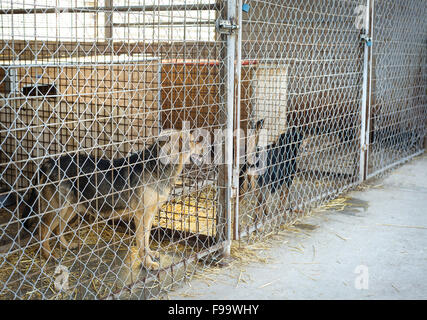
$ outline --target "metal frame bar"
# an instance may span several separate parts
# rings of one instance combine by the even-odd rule
[[[143,23],[112,23],[113,27],[129,27],[150,26],[190,26],[188,25],[195,26],[210,26],[215,25],[215,22],[211,21],[196,22],[182,21],[180,22],[163,22]]]
[[[373,47],[374,43],[372,42],[372,45],[370,49],[369,56],[369,66],[370,66],[369,70],[368,93],[369,104],[367,105],[366,116],[366,123],[365,142],[366,146],[365,155],[365,167],[364,180],[368,179],[369,169],[370,140],[371,140],[370,132],[371,130],[371,113],[373,97],[372,88],[372,80],[373,70],[375,66],[373,62]],[[375,5],[375,0],[370,0],[370,7],[368,7],[370,16],[370,22],[369,26],[370,30],[370,36],[373,42],[374,32]]]
[[[225,221],[224,240],[227,244],[224,249],[224,256],[230,255],[231,243],[232,208],[231,203],[234,196],[233,191],[233,153],[234,145],[233,141],[234,137],[234,111],[235,99],[234,95],[235,75],[235,64],[236,36],[234,32],[226,35],[226,55],[225,59],[226,77],[226,123],[225,146],[224,161],[225,159],[225,188],[226,186],[224,203],[225,215]],[[235,20],[236,14],[236,0],[227,0],[227,19],[230,21]]]
[[[111,44],[113,40],[113,0],[106,0],[105,3],[107,9],[104,17],[105,29],[105,39]]]
[[[366,180],[367,173],[368,169],[368,158],[367,154],[369,141],[369,128],[368,130],[369,116],[368,116],[371,105],[370,93],[371,89],[370,84],[372,68],[371,60],[372,54],[372,47],[369,47],[365,42],[364,47],[363,81],[362,105],[361,108],[361,123],[360,146],[360,160],[359,177],[360,181]],[[366,35],[372,36],[370,13],[371,11],[371,0],[366,0],[366,12],[364,30]]]
[[[159,11],[184,11],[213,10],[217,10],[219,6],[215,3],[211,3],[209,4],[196,4],[192,5],[188,4],[172,5],[157,5],[135,6],[114,6],[114,12],[136,12]],[[32,14],[55,13],[92,13],[107,12],[111,11],[111,7],[107,5],[103,7],[65,7],[36,8],[20,9],[0,9],[0,15],[5,14]]]
[[[236,56],[235,79],[236,94],[234,127],[235,129],[234,157],[233,174],[233,185],[235,200],[233,210],[234,215],[233,228],[233,239],[239,239],[239,185],[240,163],[240,143],[241,135],[240,137],[241,103],[241,67],[242,45],[242,0],[237,0],[237,23],[239,27],[237,32],[236,43]]]

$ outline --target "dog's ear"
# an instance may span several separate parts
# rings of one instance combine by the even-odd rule
[[[192,130],[191,129],[190,136],[190,141],[195,143],[199,143],[203,141],[203,135],[196,129]]]
[[[257,121],[255,127],[256,130],[260,130],[262,129],[264,125],[265,119],[261,119]]]

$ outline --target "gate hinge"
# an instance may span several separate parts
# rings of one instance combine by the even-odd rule
[[[216,31],[221,34],[231,34],[239,28],[239,27],[234,21],[234,19],[227,20],[219,19],[216,22]]]

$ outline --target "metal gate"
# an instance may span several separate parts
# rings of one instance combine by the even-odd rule
[[[159,296],[230,254],[231,240],[255,241],[284,224],[293,223],[311,208],[329,200],[352,187],[424,151],[427,113],[427,3],[422,0],[285,1],[281,0],[96,0],[46,0],[30,2],[0,1],[0,173],[0,299],[145,299]]]
[[[208,266],[214,257],[228,248],[226,204],[228,197],[227,165],[212,163],[196,164],[193,157],[212,152],[202,143],[205,136],[216,131],[225,133],[215,147],[223,152],[229,110],[232,106],[233,91],[227,89],[233,78],[233,60],[226,62],[233,52],[227,45],[227,36],[215,33],[215,21],[227,18],[227,6],[222,2],[193,0],[176,2],[131,0],[71,1],[44,0],[29,2],[2,1],[0,7],[1,31],[1,135],[0,296],[4,299],[70,299],[147,298],[157,296],[194,274],[197,265]],[[168,162],[162,163],[163,145],[169,146]],[[199,147],[186,150],[183,146],[188,142]]]
[[[361,39],[362,27],[356,24],[356,11],[361,1],[302,1],[297,2],[269,1],[246,1],[251,10],[242,13],[241,52],[241,61],[250,61],[248,70],[242,73],[241,83],[242,93],[250,92],[247,99],[242,99],[239,124],[244,138],[250,141],[246,158],[240,158],[240,211],[237,234],[243,236],[255,231],[270,231],[280,225],[294,221],[304,213],[309,207],[330,199],[360,181],[360,137],[363,88],[364,43]]]
[[[426,132],[427,99],[426,92],[426,74],[427,58],[426,51],[427,9],[425,1],[383,1],[375,0],[372,5],[372,37],[375,44],[372,48],[371,74],[371,98],[369,120],[369,135],[370,145],[368,157],[368,177],[376,175],[423,152],[425,147],[423,143]]]
[[[422,1],[357,0],[353,1],[249,1],[244,1],[240,22],[238,62],[242,69],[237,79],[239,90],[236,128],[240,129],[238,138],[242,155],[238,151],[235,164],[235,188],[240,191],[234,210],[234,237],[249,241],[262,237],[284,223],[291,223],[300,217],[311,207],[325,202],[367,179],[375,176],[423,152],[425,147],[427,108],[426,54],[427,50],[426,3]]]

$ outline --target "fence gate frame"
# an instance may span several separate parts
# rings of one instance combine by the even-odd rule
[[[225,79],[224,84],[220,89],[225,99],[225,111],[221,120],[225,128],[224,142],[222,145],[222,153],[224,160],[220,166],[219,171],[219,178],[224,187],[219,194],[219,202],[223,206],[218,215],[218,224],[223,226],[221,231],[218,232],[225,244],[222,254],[224,258],[230,255],[232,235],[232,200],[235,204],[235,192],[233,192],[233,168],[234,163],[233,154],[234,143],[233,139],[234,127],[235,93],[235,78],[237,74],[237,69],[235,65],[236,44],[238,40],[235,31],[240,29],[238,24],[236,24],[236,12],[239,12],[236,7],[236,0],[227,0],[225,5],[216,22],[216,32],[221,41],[226,43],[226,50],[224,50],[220,58],[225,67],[220,77]]]
[[[291,3],[290,1],[285,1],[285,6],[280,1],[244,0],[212,0],[204,3],[197,4],[184,4],[175,5],[171,0],[169,5],[149,5],[139,6],[131,10],[126,6],[114,7],[114,0],[104,0],[104,8],[102,8],[105,11],[105,42],[109,54],[112,56],[118,52],[113,43],[113,28],[114,24],[112,19],[114,12],[132,12],[132,10],[143,12],[145,15],[146,11],[187,11],[187,10],[194,10],[195,11],[211,10],[215,16],[215,40],[204,41],[215,48],[215,54],[208,53],[205,57],[198,49],[195,49],[196,53],[190,56],[190,65],[200,65],[207,62],[202,59],[207,56],[215,61],[208,61],[208,63],[215,64],[219,71],[215,74],[219,83],[214,83],[216,94],[219,96],[212,99],[213,102],[207,103],[204,106],[200,105],[204,103],[198,103],[197,106],[192,105],[190,107],[201,108],[195,111],[201,113],[200,109],[205,106],[208,110],[211,107],[219,109],[217,111],[206,111],[208,112],[217,112],[215,120],[209,120],[207,115],[207,126],[218,126],[222,131],[220,148],[221,149],[221,162],[215,164],[215,178],[212,178],[212,184],[215,186],[215,195],[208,200],[212,200],[214,212],[212,218],[212,233],[207,233],[206,236],[209,240],[208,244],[205,243],[200,251],[195,251],[193,247],[190,254],[179,257],[180,260],[161,269],[161,271],[170,271],[172,284],[180,281],[174,278],[174,267],[176,269],[183,266],[186,268],[186,265],[192,263],[197,264],[202,258],[209,262],[206,265],[215,262],[218,257],[225,259],[226,262],[231,253],[232,240],[242,240],[243,236],[248,236],[272,221],[252,221],[242,234],[243,227],[241,227],[241,222],[248,217],[244,215],[243,205],[240,203],[240,174],[241,174],[241,166],[244,165],[241,162],[244,155],[241,154],[242,135],[244,135],[245,124],[241,122],[250,119],[249,113],[245,115],[242,113],[242,104],[245,99],[251,100],[242,94],[245,82],[242,78],[246,71],[241,65],[248,60],[254,60],[257,65],[256,68],[267,69],[269,72],[275,68],[282,73],[282,69],[286,69],[286,73],[292,68],[293,71],[289,71],[289,78],[299,78],[304,80],[300,82],[294,79],[288,80],[288,74],[286,74],[286,81],[284,81],[286,87],[286,94],[288,95],[288,91],[295,95],[291,98],[298,101],[302,105],[301,109],[288,110],[288,104],[284,111],[285,119],[279,118],[278,121],[284,121],[281,123],[282,127],[288,127],[289,119],[287,118],[288,114],[296,111],[301,113],[308,112],[301,116],[302,118],[308,114],[318,118],[312,121],[313,126],[325,126],[325,124],[320,122],[326,122],[326,125],[335,128],[325,135],[347,133],[346,129],[352,132],[353,136],[347,140],[342,140],[339,142],[331,142],[332,148],[325,152],[327,156],[336,156],[340,149],[344,155],[341,159],[348,160],[344,157],[348,156],[351,160],[355,172],[349,174],[352,177],[341,180],[335,177],[331,178],[333,183],[317,190],[321,190],[313,195],[306,196],[305,194],[295,192],[297,201],[299,201],[298,208],[302,208],[304,212],[306,203],[317,203],[325,199],[338,196],[341,193],[374,177],[378,177],[380,174],[424,152],[424,148],[410,151],[412,154],[406,154],[401,157],[395,155],[387,160],[393,159],[393,163],[387,163],[371,171],[370,162],[373,157],[371,142],[375,133],[374,124],[373,106],[376,99],[376,91],[374,79],[376,79],[375,45],[376,46],[375,28],[376,16],[375,7],[381,0],[357,0],[361,4],[360,7],[363,7],[363,26],[361,30],[350,29],[351,19],[355,18],[349,13],[352,5],[357,5],[356,0],[347,1],[336,6],[337,10],[332,12],[326,10],[335,10],[335,7],[332,7],[332,2],[321,2],[322,8],[312,6],[310,9],[306,7],[301,11],[309,16],[311,20],[305,25],[302,16],[296,19],[296,25],[286,25],[287,22],[293,22],[288,11],[298,11],[299,4],[287,5]],[[251,38],[248,40],[243,27],[249,25],[249,22],[255,24],[258,23],[271,22],[271,25],[275,23],[281,26],[277,28],[280,30],[307,29],[298,36],[289,35],[289,41],[286,37],[285,41],[283,39],[275,40],[274,36],[267,47],[268,51],[263,47],[266,44],[262,43],[263,40],[255,40],[260,41],[255,44],[266,51],[261,51],[261,56],[256,56],[256,49],[247,50],[245,41],[255,41]],[[158,94],[157,109],[153,109],[155,114],[158,127],[153,129],[158,129],[158,132],[161,133],[162,113],[165,107],[160,105],[162,85],[166,87],[162,81],[162,62],[172,65],[182,63],[185,74],[187,52],[184,52],[181,57],[181,53],[173,56],[171,48],[174,46],[169,44],[170,47],[165,47],[166,52],[161,52],[160,49],[153,46],[151,54],[153,54],[152,60],[143,60],[147,65],[157,70],[158,79],[155,80],[159,82],[154,84],[159,87],[144,90],[158,90],[156,94],[153,93],[153,97]],[[57,7],[48,8],[47,10],[39,8],[35,5],[35,9],[0,9],[0,14],[41,14],[49,13],[59,15],[59,13],[73,12],[78,9],[83,12],[93,12],[94,8],[91,7],[79,8],[78,7],[66,9]],[[131,291],[132,286],[143,285],[147,284],[147,280],[160,278],[159,274],[147,273],[144,279],[140,278],[125,287],[121,287],[117,290],[108,284],[100,283],[110,289],[106,291],[108,294],[98,295],[91,292],[90,294],[95,297],[107,298],[105,299],[120,298],[121,294]],[[77,101],[82,94],[90,95],[92,94],[96,96],[101,94],[97,91],[101,85],[98,84],[99,79],[97,77],[94,88],[92,88],[95,91],[87,93],[85,91],[75,93],[67,93],[58,94],[61,99],[68,95],[78,95]],[[6,254],[23,249],[20,258],[28,247],[34,243],[25,244],[21,246],[21,238],[16,244],[14,239],[11,248]],[[248,31],[248,33],[253,32],[251,35],[255,35],[260,38],[265,35],[262,32],[266,32],[267,29],[272,35],[275,30],[273,26],[271,29],[266,28],[265,30],[258,26]],[[35,148],[37,151],[38,161],[48,157],[48,155],[42,155],[43,146],[40,143],[39,137],[34,138]],[[285,57],[276,54],[281,50],[293,45],[295,53],[302,54],[300,56],[291,54]],[[262,17],[266,20],[256,21],[259,17],[256,14],[261,14],[255,10],[255,8],[252,8],[252,3],[255,6],[260,3],[268,9],[264,12]],[[35,116],[33,118],[38,119],[36,125],[33,125],[38,128],[44,126],[42,116],[37,113],[44,110],[35,108],[29,111],[34,111]],[[203,85],[210,85],[209,79],[200,77],[198,85],[195,90],[196,94],[199,94]],[[326,92],[324,96],[318,95],[315,99],[312,95],[305,95],[306,93],[303,90],[297,90],[304,86],[304,89],[308,87],[311,90],[323,94]],[[79,274],[77,278],[76,291],[87,288],[84,287],[87,284],[83,283],[82,274]],[[340,53],[335,52],[332,49],[325,54],[322,50],[326,51],[324,45],[335,45],[337,47],[342,46]],[[271,13],[274,11],[274,6],[281,6],[281,10],[284,10],[278,14],[282,20],[277,23],[274,19],[278,17]],[[11,96],[3,98],[10,104],[10,101],[17,100],[11,104],[17,104],[12,106],[9,105],[10,109],[19,105],[19,98]],[[337,25],[329,29],[320,30],[321,23],[337,22]],[[6,284],[4,287],[11,291],[16,297],[20,297],[20,286],[16,292],[7,287],[9,279],[4,282],[1,278],[0,284]],[[121,71],[126,71],[124,65],[138,65],[137,60],[117,63],[122,67]],[[276,74],[269,73],[264,70],[262,75],[264,79],[270,77],[273,83],[276,80]],[[178,87],[181,85],[184,87],[183,91],[191,86],[184,81],[180,84],[173,83],[171,79],[170,87]],[[349,128],[341,124],[337,124],[339,121],[335,119],[342,115],[341,121],[350,123],[355,126]],[[324,114],[323,111],[325,110],[320,108],[327,107],[335,108],[336,113]],[[96,119],[88,116],[88,119],[76,117],[73,122],[83,122],[83,120],[90,122]],[[180,103],[171,103],[169,112],[178,111],[180,107],[177,105]],[[253,21],[249,19],[246,20],[244,14],[254,9]],[[344,33],[346,32],[351,36],[334,38],[333,32]],[[15,63],[21,59],[20,54],[12,54],[10,60]],[[171,127],[177,124],[179,120],[183,120],[175,114],[173,117],[171,112],[171,117],[174,122]],[[315,173],[304,181],[307,185],[317,178]],[[32,186],[34,189],[41,187],[39,185],[33,185],[31,182],[29,187],[19,187],[14,189],[31,189]],[[19,92],[18,80],[12,81],[13,90]],[[64,126],[68,120],[65,119],[57,120],[59,123],[54,124],[61,127]],[[18,74],[10,67],[10,77],[18,79]],[[112,61],[106,63],[105,69],[111,68],[117,64]],[[93,61],[92,64],[88,64],[88,68],[95,69],[95,63],[102,65],[99,61]],[[326,82],[326,85],[322,87],[320,84],[321,81],[316,82],[313,78],[322,78],[322,81]],[[161,42],[162,45],[166,45],[160,39],[156,39],[153,32],[153,43],[157,40],[159,47]],[[81,256],[78,255],[71,261],[82,263]],[[73,147],[74,149],[68,152],[72,153],[81,151],[82,147]],[[307,123],[302,123],[293,124],[295,127],[305,127]],[[117,143],[130,143],[125,135],[123,139]],[[199,229],[191,234],[195,235],[198,241],[200,235]],[[424,129],[424,135],[426,132],[425,126],[423,127],[418,122],[417,126],[419,130]],[[84,69],[87,65],[82,63],[76,65],[80,69]],[[316,163],[313,165],[314,169],[310,167],[308,170],[322,170],[324,169],[316,167]],[[295,39],[304,39],[298,45],[292,42]],[[195,216],[200,217],[199,207],[196,206]],[[289,220],[274,220],[274,223],[280,222],[282,225]],[[76,46],[84,43],[82,40],[77,40],[78,37],[76,36]],[[176,236],[180,240],[185,232],[184,228],[181,231],[183,232]],[[29,159],[24,159],[24,162],[31,162],[31,150],[28,157]],[[309,0],[301,1],[301,7],[309,3]],[[264,102],[268,100],[266,96],[261,95],[261,101]],[[140,44],[141,38],[134,37],[133,40]],[[246,81],[255,82],[259,80],[254,77]],[[420,88],[426,89],[422,85],[425,85],[427,82],[424,78]],[[322,100],[323,106],[312,106]],[[165,42],[170,41],[173,42],[172,36],[168,36]],[[345,145],[342,149],[335,148],[338,144]],[[130,249],[132,247],[132,242],[124,244]],[[310,22],[313,34],[309,35],[310,27],[307,27]],[[273,90],[280,91],[282,88],[279,86],[274,87]],[[22,68],[28,72],[30,67],[24,65]],[[31,133],[32,128],[28,124],[26,130]],[[35,46],[41,41],[43,43],[44,40],[34,40]],[[274,109],[264,110],[263,116]],[[341,160],[332,159],[331,163],[335,164]],[[213,21],[209,18],[208,25],[213,26]],[[341,90],[345,93],[341,96],[336,93]],[[46,270],[40,272],[44,276],[48,275]],[[183,39],[181,45],[186,45],[187,40]],[[108,93],[114,93],[114,87],[108,88],[111,92]],[[16,249],[12,247],[19,243],[20,248]],[[279,103],[274,106],[279,108],[284,106]],[[18,113],[13,114],[16,118],[15,123],[19,117]],[[144,130],[149,130],[144,120]],[[96,149],[92,146],[84,147],[85,149]],[[13,219],[3,225],[13,224]],[[168,229],[168,227],[160,227],[160,221],[158,229]],[[395,108],[391,111],[396,113],[397,106],[391,106]],[[60,36],[56,36],[56,41],[62,40]],[[13,37],[10,41],[12,45],[15,45]],[[134,91],[140,90],[143,95],[143,90],[138,87]],[[72,231],[75,235],[82,230]],[[209,177],[195,178],[209,180]],[[113,270],[113,277],[119,273]],[[159,286],[159,292],[166,288]],[[169,71],[164,71],[171,74],[173,73],[172,68]],[[100,42],[97,35],[95,37],[97,43]],[[406,60],[402,63],[405,67],[408,61]],[[94,247],[99,245],[99,240],[94,244]],[[407,76],[411,81],[413,74]],[[274,118],[275,114],[273,112],[269,116]],[[34,54],[36,61],[39,53]],[[186,104],[185,96],[182,103],[184,105]],[[357,32],[360,31],[360,37],[357,38]],[[326,36],[326,40],[320,38],[320,36]],[[54,67],[59,67],[59,62],[56,62],[57,66],[54,64]],[[72,102],[78,104],[84,104],[84,102]],[[398,120],[396,126],[398,129],[400,124]],[[154,52],[157,52],[158,57],[154,57]],[[20,284],[20,279],[13,281]],[[310,156],[319,150],[316,150],[311,154],[307,152]],[[105,115],[105,118],[112,117],[111,115]],[[45,298],[45,292],[42,292],[42,297]],[[386,1],[383,1],[383,6],[387,5]],[[343,112],[343,108],[347,108],[347,112]],[[388,0],[389,1],[404,1],[404,0]],[[95,11],[101,10],[101,8],[95,8]],[[28,48],[31,51],[31,45],[28,44]],[[78,81],[76,85],[77,87],[81,85]],[[213,95],[209,90],[207,95]],[[116,115],[119,120],[122,115]],[[37,284],[31,284],[37,289]],[[68,80],[72,87],[72,80]],[[421,115],[427,113],[422,110]],[[101,243],[101,249],[107,248],[107,245],[103,248]],[[82,288],[77,288],[77,285],[83,286]],[[131,22],[127,21],[128,28]],[[93,103],[96,108],[99,104]],[[320,136],[325,132],[317,133]],[[196,181],[196,186],[198,182],[205,182],[205,181]],[[323,48],[320,50],[315,45]],[[17,264],[12,266],[17,269]],[[195,21],[195,25],[201,21]],[[128,45],[132,42],[128,39]],[[97,123],[97,126],[101,126],[101,123]],[[302,72],[299,76],[298,70]],[[411,121],[408,126],[413,125]],[[138,138],[143,135],[139,133]],[[414,3],[419,0],[412,0]],[[14,52],[14,49],[10,49],[11,52]],[[416,107],[423,107],[417,104]],[[375,152],[380,153],[381,149]],[[289,208],[281,207],[284,210]],[[182,23],[185,25],[186,19]],[[202,40],[197,40],[200,44]],[[183,58],[183,62],[178,58]],[[261,113],[253,117],[260,116]],[[127,124],[122,124],[124,128]],[[116,127],[112,135],[115,134]],[[94,54],[95,60],[98,59]],[[149,236],[155,237],[150,233]],[[318,12],[315,10],[327,12]],[[10,40],[4,40],[5,43]],[[151,109],[145,112],[151,112]],[[213,124],[208,121],[214,121]],[[117,252],[114,255],[117,258]],[[131,257],[131,251],[128,256]],[[43,60],[42,54],[40,59]],[[20,217],[16,220],[19,222]],[[126,39],[122,41],[126,43]],[[280,81],[280,85],[284,83]],[[418,91],[420,87],[416,87]],[[298,99],[294,99],[296,95]],[[346,116],[351,115],[347,119]],[[112,144],[113,139],[110,138]],[[386,86],[389,85],[386,81]],[[188,92],[182,95],[189,94]],[[276,130],[277,128],[271,130],[272,131]],[[0,226],[0,231],[3,231]],[[36,244],[41,241],[36,241]],[[131,72],[127,75],[129,77]],[[395,149],[393,152],[397,153]],[[340,76],[343,75],[341,80]],[[171,230],[174,228],[172,225]],[[46,100],[46,94],[44,100]],[[56,102],[53,105],[56,106]],[[197,120],[195,120],[197,126]],[[325,160],[321,158],[321,161]]]
[[[366,0],[367,13],[365,23],[365,30],[369,30],[364,40],[371,45],[365,47],[364,79],[364,92],[366,91],[366,103],[362,109],[362,122],[363,120],[362,131],[366,134],[360,139],[365,142],[361,146],[361,164],[362,162],[362,153],[364,153],[362,178],[361,182],[380,176],[397,166],[402,164],[425,152],[426,121],[424,121],[424,143],[418,150],[414,150],[411,154],[398,157],[392,162],[377,168],[370,168],[371,161],[374,161],[374,155],[371,150],[375,144],[375,131],[374,122],[375,112],[373,108],[377,103],[377,68],[384,67],[380,64],[377,64],[375,50],[378,46],[376,45],[381,41],[385,43],[387,40],[381,38],[381,30],[375,30],[375,24],[379,20],[379,15],[384,15],[384,12],[377,12],[376,7],[387,6],[386,1],[376,0]],[[405,8],[402,4],[403,1],[396,2],[395,4],[401,6],[402,13]],[[407,2],[408,7],[417,3],[411,2]],[[389,43],[393,41],[398,42],[398,39],[388,39]],[[389,131],[385,136],[391,135]],[[405,47],[410,45],[405,42]],[[398,111],[396,106],[393,111]],[[417,30],[410,30],[413,33]],[[394,33],[399,30],[393,30]],[[398,141],[392,141],[395,143]]]
[[[366,0],[366,6],[364,22],[364,26],[361,37],[364,42],[364,53],[363,76],[363,87],[361,111],[360,159],[360,183],[367,179],[369,156],[369,148],[368,144],[370,140],[370,112],[371,98],[372,60],[372,42],[374,13],[372,3],[376,0]]]
[[[234,30],[227,34],[227,64],[229,72],[228,76],[232,75],[233,67],[230,63],[231,57],[235,51],[234,66],[234,82],[228,77],[227,82],[228,86],[227,91],[228,102],[227,124],[233,123],[234,136],[231,142],[232,134],[227,131],[226,147],[228,152],[233,149],[233,160],[231,173],[232,179],[227,184],[230,189],[225,198],[228,215],[228,222],[232,225],[232,239],[239,240],[241,236],[239,229],[239,216],[240,212],[239,201],[239,173],[241,156],[239,147],[240,135],[241,108],[242,50],[242,31],[243,27],[242,19],[244,0],[225,0],[229,9],[233,10],[237,24]],[[369,164],[371,159],[370,155],[372,124],[372,105],[375,93],[372,86],[376,66],[373,49],[375,45],[375,33],[374,26],[376,19],[375,6],[376,0],[364,0],[363,18],[363,26],[360,33],[360,41],[363,45],[363,65],[361,71],[363,75],[362,94],[362,99],[359,111],[360,123],[360,132],[359,165],[358,180],[347,186],[351,188],[358,185],[385,172],[390,169],[403,163],[424,152],[424,148],[410,155],[400,159],[374,172],[370,172]],[[234,89],[233,113],[230,112],[231,98]],[[227,177],[230,178],[230,167],[227,167]],[[328,194],[321,194],[319,199],[330,195]],[[254,226],[249,232],[253,231],[259,226]],[[228,19],[233,19],[234,15],[229,15]],[[248,5],[245,10],[252,10]],[[228,200],[232,201],[231,208]],[[226,166],[230,166],[229,161]],[[227,241],[231,238],[227,236]],[[228,22],[232,24],[233,20]]]

